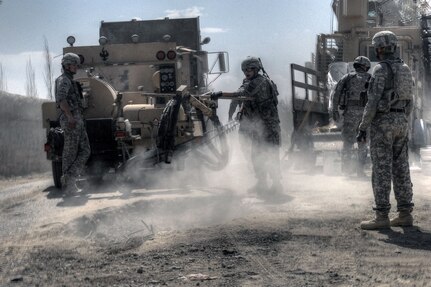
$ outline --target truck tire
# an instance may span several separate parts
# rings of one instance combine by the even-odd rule
[[[52,161],[52,172],[53,176],[54,184],[56,188],[61,188],[61,184],[62,168],[62,161]]]
[[[168,102],[165,107],[161,115],[160,120],[158,132],[158,147],[165,151],[170,150],[174,150],[175,146],[175,136],[176,126],[178,119],[178,115],[181,104],[181,98],[175,97]]]

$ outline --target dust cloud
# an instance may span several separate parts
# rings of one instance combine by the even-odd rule
[[[283,197],[263,200],[247,190],[256,183],[252,164],[250,143],[239,137],[237,129],[227,134],[228,162],[224,169],[216,170],[210,162],[220,160],[205,144],[198,148],[199,153],[191,151],[175,153],[172,164],[161,163],[155,166],[144,168],[133,167],[118,175],[108,174],[102,183],[92,184],[79,195],[71,198],[66,198],[57,205],[64,209],[52,219],[67,223],[66,233],[86,238],[94,236],[106,240],[121,240],[137,231],[144,234],[173,230],[181,230],[222,224],[243,217],[258,216],[263,211],[271,210],[283,213],[298,210],[313,212],[328,208],[335,211],[350,210],[352,204],[370,204],[368,199],[361,198],[361,190],[365,190],[366,194],[371,195],[369,180],[361,181],[350,181],[340,176],[334,165],[331,172],[322,169],[307,169],[299,167],[303,159],[294,159],[285,153],[288,148],[288,138],[282,138],[283,145],[280,150],[283,193]],[[40,100],[20,97],[3,96],[0,108],[4,108],[1,133],[2,151],[1,157],[3,174],[23,175],[30,172],[49,170],[49,162],[44,157],[42,147],[45,136],[40,117]],[[214,142],[216,149],[224,152],[223,143]],[[153,227],[152,232],[146,225]]]
[[[268,198],[264,200],[247,190],[256,184],[252,163],[250,143],[240,137],[237,129],[227,134],[226,143],[215,141],[214,145],[219,154],[205,144],[195,149],[175,152],[172,164],[161,163],[154,166],[133,166],[119,174],[107,174],[103,182],[84,187],[82,192],[77,196],[62,199],[57,205],[63,208],[52,218],[66,224],[66,233],[86,238],[91,237],[107,240],[121,240],[137,231],[146,234],[153,232],[180,230],[218,225],[243,217],[259,216],[262,212],[271,211],[283,213],[298,210],[309,212],[317,212],[322,209],[338,211],[350,210],[356,206],[371,205],[369,199],[372,195],[369,178],[362,180],[342,177],[336,162],[339,155],[335,152],[326,154],[335,158],[322,157],[317,160],[318,168],[302,167],[305,158],[296,158],[285,153],[289,146],[289,129],[285,127],[287,120],[282,120],[283,145],[280,150],[283,196],[279,198]],[[23,175],[30,172],[45,171],[49,170],[49,164],[42,149],[45,136],[41,121],[40,100],[6,95],[2,95],[0,109],[2,118],[1,140],[2,146],[1,160],[3,170],[0,174]],[[228,164],[221,170],[214,162],[227,160],[223,157],[226,145],[228,149]],[[286,116],[287,112],[283,110],[280,116]],[[222,120],[228,117],[224,114]]]
[[[361,206],[370,205],[369,198],[371,194],[369,187],[369,179],[349,178],[342,177],[334,163],[338,160],[337,153],[329,153],[334,159],[326,159],[333,167],[324,172],[323,167],[304,169],[285,154],[285,145],[280,150],[283,191],[281,197],[263,199],[247,191],[256,183],[252,164],[250,144],[238,135],[238,131],[234,130],[227,135],[227,144],[229,148],[229,162],[223,170],[210,170],[204,160],[191,151],[174,153],[172,164],[161,163],[151,168],[139,168],[135,166],[125,171],[127,181],[106,181],[99,187],[94,187],[82,208],[72,213],[75,216],[81,214],[68,224],[72,233],[79,237],[94,236],[99,239],[114,241],[123,240],[132,234],[146,236],[154,233],[207,227],[231,222],[240,218],[257,217],[268,211],[278,213],[290,213],[296,211],[315,214],[322,210],[331,211],[335,213],[356,210]],[[210,154],[206,145],[198,148],[200,152]]]

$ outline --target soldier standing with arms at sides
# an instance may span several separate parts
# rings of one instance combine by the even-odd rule
[[[360,56],[354,60],[353,66],[356,72],[349,73],[343,76],[336,86],[333,98],[332,109],[332,117],[336,122],[340,116],[338,110],[342,110],[344,119],[342,131],[343,146],[342,153],[342,169],[345,174],[349,174],[355,171],[358,176],[364,176],[364,167],[367,155],[367,147],[366,142],[358,142],[358,150],[357,161],[355,167],[352,159],[353,155],[353,146],[356,141],[356,136],[367,100],[367,93],[368,83],[371,76],[367,71],[371,68],[370,60],[366,57]]]
[[[243,83],[239,89],[233,93],[217,92],[211,95],[215,99],[223,95],[237,97],[239,96],[253,98],[243,102],[241,111],[242,115],[240,126],[247,127],[247,131],[248,135],[251,139],[251,158],[257,182],[249,191],[254,192],[263,197],[279,194],[282,192],[279,152],[280,142],[280,124],[277,106],[278,102],[277,96],[278,94],[277,87],[268,76],[264,70],[260,59],[255,57],[249,57],[241,63],[241,68],[245,76]],[[268,187],[267,180],[268,175],[272,181],[271,187]]]
[[[361,228],[367,230],[387,228],[391,226],[413,226],[413,218],[411,214],[414,205],[412,201],[413,194],[408,161],[408,125],[408,118],[412,110],[413,102],[412,90],[413,86],[412,74],[410,68],[400,59],[395,56],[397,45],[397,38],[395,34],[389,31],[382,31],[375,34],[372,40],[377,56],[381,62],[374,68],[368,92],[368,100],[357,137],[358,142],[364,141],[366,137],[366,131],[370,126],[370,148],[372,163],[372,185],[374,194],[376,215],[375,219],[361,222]],[[391,220],[387,217],[391,207],[390,200],[391,182],[393,185],[394,193],[397,204],[398,216]]]
[[[79,84],[72,79],[77,70],[80,60],[79,56],[73,53],[66,53],[62,59],[62,64],[63,74],[58,77],[55,82],[55,96],[57,104],[61,110],[60,117],[60,125],[64,132],[64,146],[62,156],[62,167],[63,175],[61,178],[61,183],[65,194],[70,194],[77,190],[75,183],[77,177],[81,174],[86,162],[90,155],[90,149],[89,140],[86,132],[83,115],[82,95],[80,89]]]

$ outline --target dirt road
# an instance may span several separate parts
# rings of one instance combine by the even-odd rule
[[[431,286],[431,232],[429,178],[413,171],[415,211],[415,226],[411,228],[394,228],[384,231],[362,231],[358,227],[360,221],[371,216],[372,195],[369,178],[362,179],[297,172],[284,173],[284,196],[274,201],[263,201],[245,192],[253,182],[243,166],[233,164],[223,173],[206,173],[204,177],[194,178],[189,174],[171,181],[168,174],[159,175],[165,179],[151,187],[122,185],[109,181],[98,187],[88,187],[73,197],[63,198],[52,185],[49,174],[1,182],[0,203],[0,286]]]

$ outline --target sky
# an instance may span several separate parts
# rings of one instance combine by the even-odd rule
[[[48,98],[44,77],[44,39],[46,39],[53,58],[54,78],[60,75],[60,61],[63,47],[68,46],[66,39],[70,34],[76,38],[75,46],[84,45],[98,45],[100,22],[128,21],[134,18],[145,20],[160,19],[167,17],[176,18],[195,17],[199,15],[202,39],[208,35],[212,41],[203,48],[208,51],[225,51],[229,53],[230,72],[221,76],[214,84],[214,90],[234,91],[238,88],[243,77],[240,67],[240,62],[248,56],[256,56],[261,58],[266,71],[277,84],[282,96],[289,94],[290,63],[302,64],[310,60],[315,47],[317,33],[331,33],[331,21],[333,17],[331,7],[332,0],[220,0],[216,1],[206,0],[124,0],[118,1],[92,0],[3,0],[0,6],[0,63],[7,92],[25,95],[26,79],[26,66],[30,60],[35,74],[37,91],[40,98]]]

